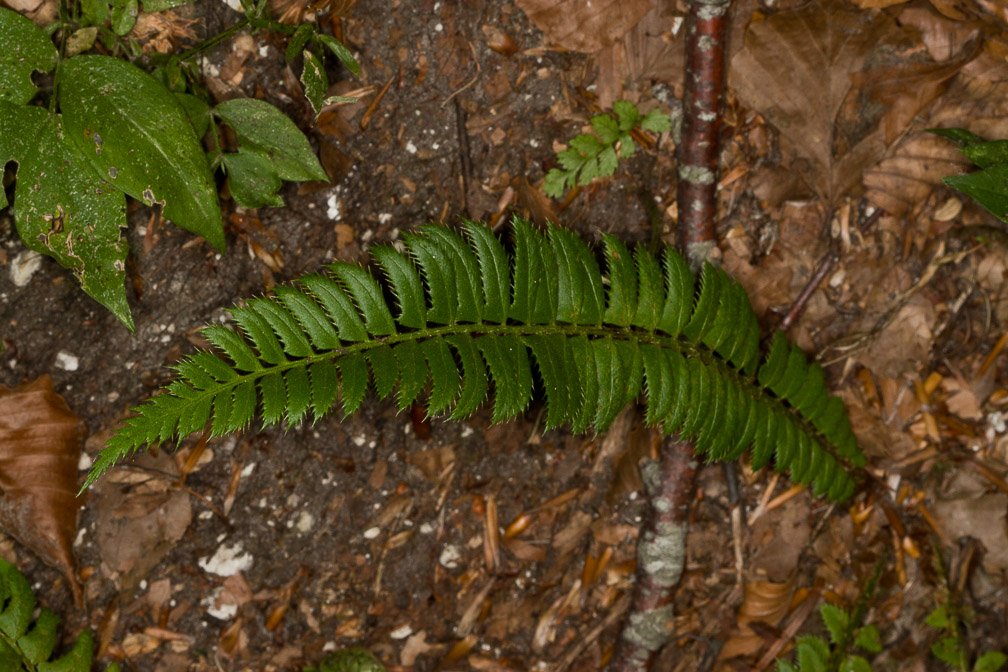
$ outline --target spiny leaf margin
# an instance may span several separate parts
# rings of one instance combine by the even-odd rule
[[[178,379],[147,403],[109,440],[90,472],[85,488],[119,460],[150,444],[181,438],[209,424],[214,437],[248,427],[258,411],[265,425],[321,419],[340,397],[345,414],[356,412],[370,386],[381,399],[395,390],[397,405],[405,409],[429,386],[428,411],[457,419],[468,416],[484,401],[493,382],[492,418],[497,423],[524,412],[538,383],[546,397],[546,428],[569,424],[573,432],[604,431],[622,407],[645,394],[647,422],[696,442],[697,452],[710,460],[732,460],[751,448],[754,469],[771,461],[798,483],[813,485],[815,494],[842,502],[854,492],[854,482],[844,464],[865,465],[841,401],[827,393],[822,370],[778,332],[765,359],[760,364],[758,324],[743,287],[709,263],[696,281],[680,254],[666,247],[660,261],[641,248],[633,255],[618,238],[604,237],[605,282],[594,255],[579,237],[551,225],[544,233],[517,217],[513,223],[513,255],[481,224],[465,221],[465,236],[441,225],[430,225],[404,238],[406,252],[381,247],[375,254],[382,283],[365,267],[340,262],[276,292],[277,298],[258,297],[230,311],[240,330],[210,325],[203,333],[230,361],[203,350],[177,364]]]

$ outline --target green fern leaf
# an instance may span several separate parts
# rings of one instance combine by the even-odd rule
[[[371,388],[380,399],[394,393],[400,410],[424,397],[428,414],[466,418],[492,394],[492,419],[498,423],[524,412],[536,388],[545,394],[547,428],[569,425],[576,432],[605,430],[622,408],[642,397],[647,422],[695,441],[697,453],[709,460],[733,459],[750,449],[754,469],[771,462],[819,495],[839,500],[851,495],[855,485],[846,465],[864,465],[841,401],[827,393],[823,370],[777,333],[761,366],[758,325],[744,290],[717,267],[706,265],[697,284],[682,256],[667,248],[660,260],[640,247],[633,253],[613,236],[603,236],[604,275],[590,249],[572,233],[552,226],[543,234],[523,220],[514,220],[512,256],[485,226],[465,221],[462,234],[436,225],[404,236],[405,254],[384,246],[373,251],[382,284],[365,267],[339,263],[275,291],[275,298],[257,297],[230,311],[237,329],[209,325],[203,333],[221,354],[201,350],[175,366],[178,379],[136,412],[107,444],[89,476],[88,484],[122,458],[152,443],[183,437],[208,425],[213,436],[247,427],[257,412],[265,425],[320,419],[340,400],[345,415],[357,411]]]

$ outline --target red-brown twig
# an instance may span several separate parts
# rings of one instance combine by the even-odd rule
[[[687,45],[682,137],[679,148],[678,167],[678,224],[683,250],[692,267],[697,268],[708,258],[715,244],[716,195],[719,132],[721,123],[721,105],[724,77],[726,25],[730,0],[691,0],[686,29]]]

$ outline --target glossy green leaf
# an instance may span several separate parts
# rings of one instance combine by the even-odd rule
[[[317,35],[317,39],[339,58],[340,61],[356,76],[360,77],[359,66],[356,60],[344,44],[332,36],[321,33]]]
[[[981,205],[1003,221],[1008,221],[1008,165],[1000,164],[979,171],[963,175],[948,176],[942,180],[945,184],[960,191],[973,198]]]
[[[63,83],[58,92],[67,139],[89,162],[94,170],[116,188],[148,204],[163,203],[164,215],[183,228],[202,236],[220,251],[224,249],[224,236],[215,184],[201,147],[185,112],[173,94],[156,80],[128,62],[100,55],[89,55],[68,60],[63,67]]]
[[[279,177],[287,181],[329,180],[304,135],[291,120],[278,109],[263,101],[249,98],[239,98],[220,103],[213,109],[213,113],[227,123],[234,131],[240,146],[267,156]]]
[[[125,292],[125,262],[128,249],[119,229],[126,224],[124,195],[98,178],[74,145],[67,141],[59,115],[52,115],[42,108],[13,106],[0,101],[0,163],[15,161],[17,165],[14,199],[14,219],[19,235],[27,247],[49,256],[74,273],[84,291],[105,306],[131,330],[133,325]]]
[[[283,182],[276,173],[268,156],[241,148],[237,153],[228,153],[221,156],[228,178],[231,194],[237,204],[243,207],[253,209],[264,207],[283,207],[284,201],[277,193]]]
[[[48,73],[55,67],[58,59],[58,52],[50,39],[44,31],[27,18],[5,7],[0,7],[0,101],[18,105],[26,104],[36,95],[37,88],[30,77],[34,71]]]
[[[329,87],[328,77],[320,60],[310,50],[303,50],[303,68],[300,80],[302,84],[306,98],[311,105],[317,117],[325,105],[324,101]]]

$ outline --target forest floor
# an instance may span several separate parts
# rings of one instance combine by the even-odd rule
[[[803,633],[825,633],[816,610],[823,601],[849,609],[863,596],[884,648],[872,669],[909,671],[943,669],[928,649],[946,634],[924,621],[942,603],[959,612],[969,656],[1008,648],[1008,353],[1008,293],[1004,225],[939,179],[968,165],[952,144],[922,129],[960,125],[989,138],[1008,137],[1008,12],[991,0],[844,3],[734,3],[719,192],[718,252],[723,267],[744,285],[768,335],[830,253],[836,260],[788,335],[824,366],[829,386],[844,399],[868,463],[861,488],[847,505],[833,506],[767,469],[752,472],[744,458],[734,471],[743,510],[734,520],[724,468],[714,464],[700,469],[687,542],[687,564],[676,598],[676,635],[656,665],[660,670],[765,669]],[[637,464],[660,444],[632,407],[601,437],[541,430],[541,403],[517,420],[494,426],[485,410],[464,422],[426,421],[423,408],[398,414],[392,403],[368,401],[357,415],[201,442],[197,436],[119,467],[80,498],[79,532],[73,544],[86,609],[77,609],[66,579],[11,540],[0,549],[27,574],[41,601],[66,617],[69,632],[92,627],[102,658],[142,672],[297,670],[339,647],[366,647],[391,670],[597,670],[612,650],[632,585],[638,529],[646,509]],[[131,214],[128,287],[137,330],[131,335],[48,258],[25,278],[23,249],[8,214],[1,215],[0,322],[5,347],[0,382],[13,386],[46,374],[90,432],[84,449],[92,459],[129,411],[170,379],[169,365],[201,345],[199,327],[222,319],[228,306],[339,259],[367,262],[368,248],[430,221],[482,220],[506,237],[511,214],[568,225],[593,244],[610,232],[629,244],[676,240],[674,138],[651,138],[615,173],[557,201],[543,196],[542,181],[558,150],[619,98],[674,113],[683,84],[682,6],[649,10],[649,2],[366,1],[321,3],[320,21],[337,29],[360,61],[360,78],[333,68],[334,91],[361,97],[313,121],[280,34],[243,35],[210,53],[203,69],[215,97],[258,96],[282,108],[310,135],[332,182],[285,186],[286,208],[238,211],[225,200],[227,254],[137,208]],[[167,30],[208,33],[230,25],[241,16],[217,0],[177,8]],[[881,576],[870,596],[862,591],[878,568]]]

